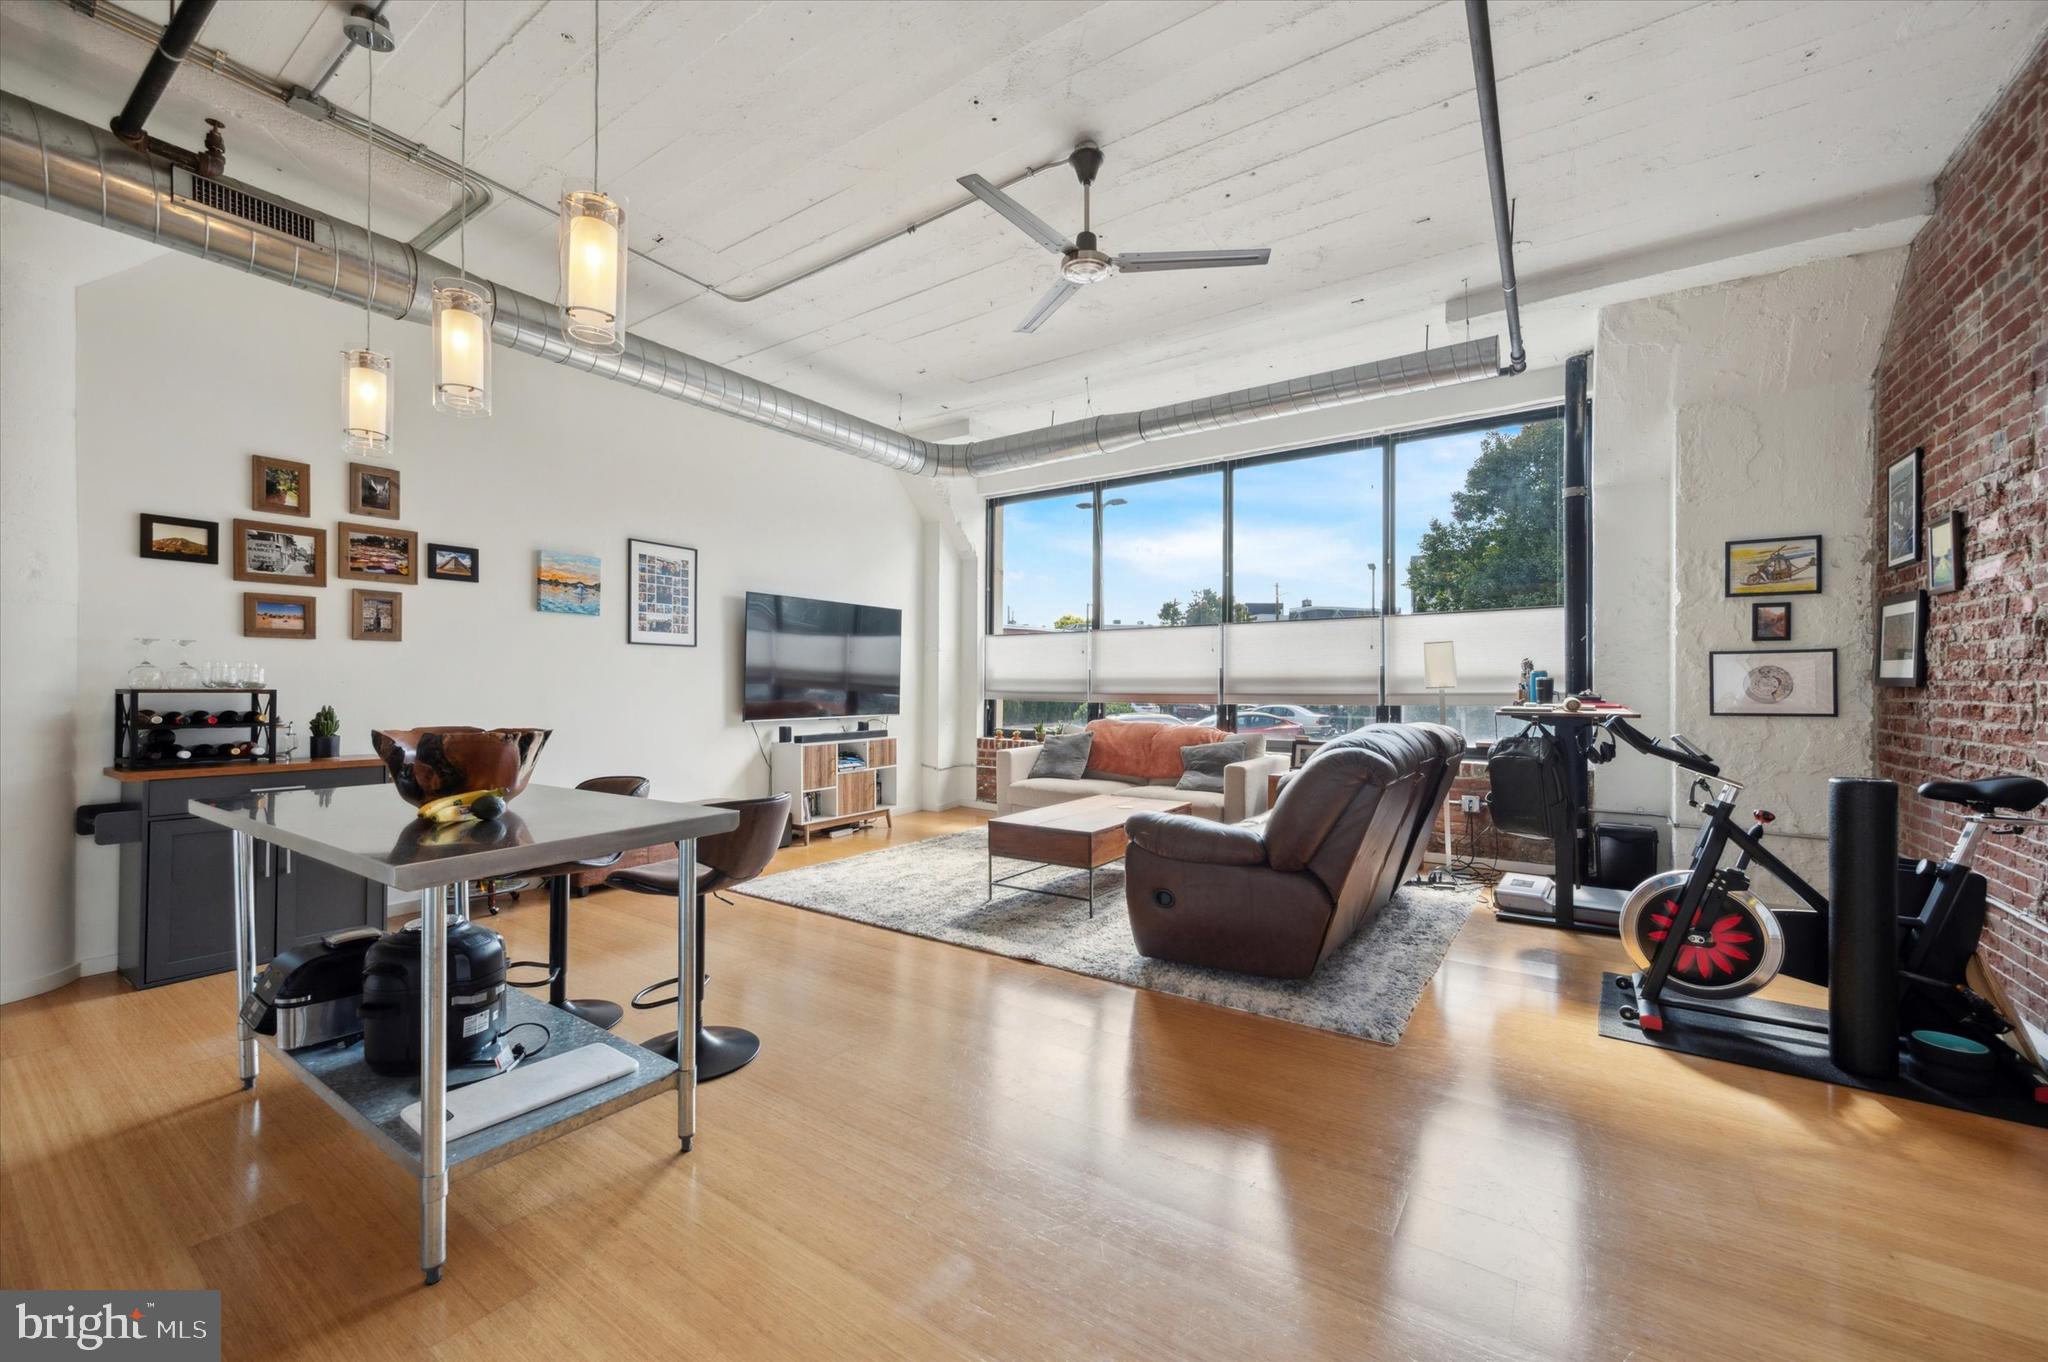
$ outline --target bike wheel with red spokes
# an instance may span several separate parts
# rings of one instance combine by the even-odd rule
[[[1732,892],[1717,886],[1709,889],[1702,910],[1686,932],[1666,985],[1700,997],[1739,997],[1756,991],[1774,979],[1784,959],[1784,938],[1777,919],[1767,906],[1747,892]],[[1675,927],[1689,871],[1674,871],[1648,879],[1633,892],[1622,912],[1620,930],[1625,947],[1638,969],[1647,970]]]

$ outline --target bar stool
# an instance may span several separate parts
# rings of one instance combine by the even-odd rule
[[[699,1031],[696,1040],[696,1078],[701,1082],[724,1076],[744,1066],[758,1054],[761,1042],[756,1034],[738,1027],[703,1025],[702,1016],[705,976],[705,906],[709,894],[750,881],[765,869],[784,840],[792,797],[785,793],[762,798],[708,801],[709,806],[737,810],[741,821],[733,831],[699,840],[697,851],[696,911],[696,946]],[[675,897],[679,894],[680,864],[674,860],[613,872],[606,883],[631,891]],[[649,986],[635,995],[630,1003],[637,1011],[676,1006],[675,997],[650,1001],[647,995],[680,982],[672,977]],[[677,1033],[670,1031],[645,1043],[648,1048],[673,1059],[678,1054]]]
[[[624,1015],[620,1004],[604,999],[568,999],[566,978],[571,877],[578,872],[613,865],[624,856],[622,852],[594,859],[566,862],[526,872],[521,876],[549,880],[550,897],[548,960],[511,962],[506,968],[546,968],[544,979],[514,986],[532,988],[547,986],[550,1004],[604,1030],[611,1030]],[[634,775],[592,778],[577,784],[576,789],[645,799],[652,788],[648,779]]]

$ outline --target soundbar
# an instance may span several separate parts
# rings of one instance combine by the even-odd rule
[[[792,740],[798,744],[836,741],[869,739],[886,735],[886,729],[862,730],[796,734]]]

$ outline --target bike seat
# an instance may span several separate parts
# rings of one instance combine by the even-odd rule
[[[1990,813],[2000,809],[2023,813],[2033,809],[2048,799],[2048,784],[2039,779],[2021,776],[2002,776],[1972,781],[1931,781],[1918,786],[1918,794],[1931,800],[1967,805],[1981,813]]]

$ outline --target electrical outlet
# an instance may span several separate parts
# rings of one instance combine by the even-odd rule
[[[1483,802],[1481,797],[1474,795],[1465,795],[1461,797],[1460,804],[1462,812],[1468,815],[1472,815],[1480,813],[1483,807]]]

